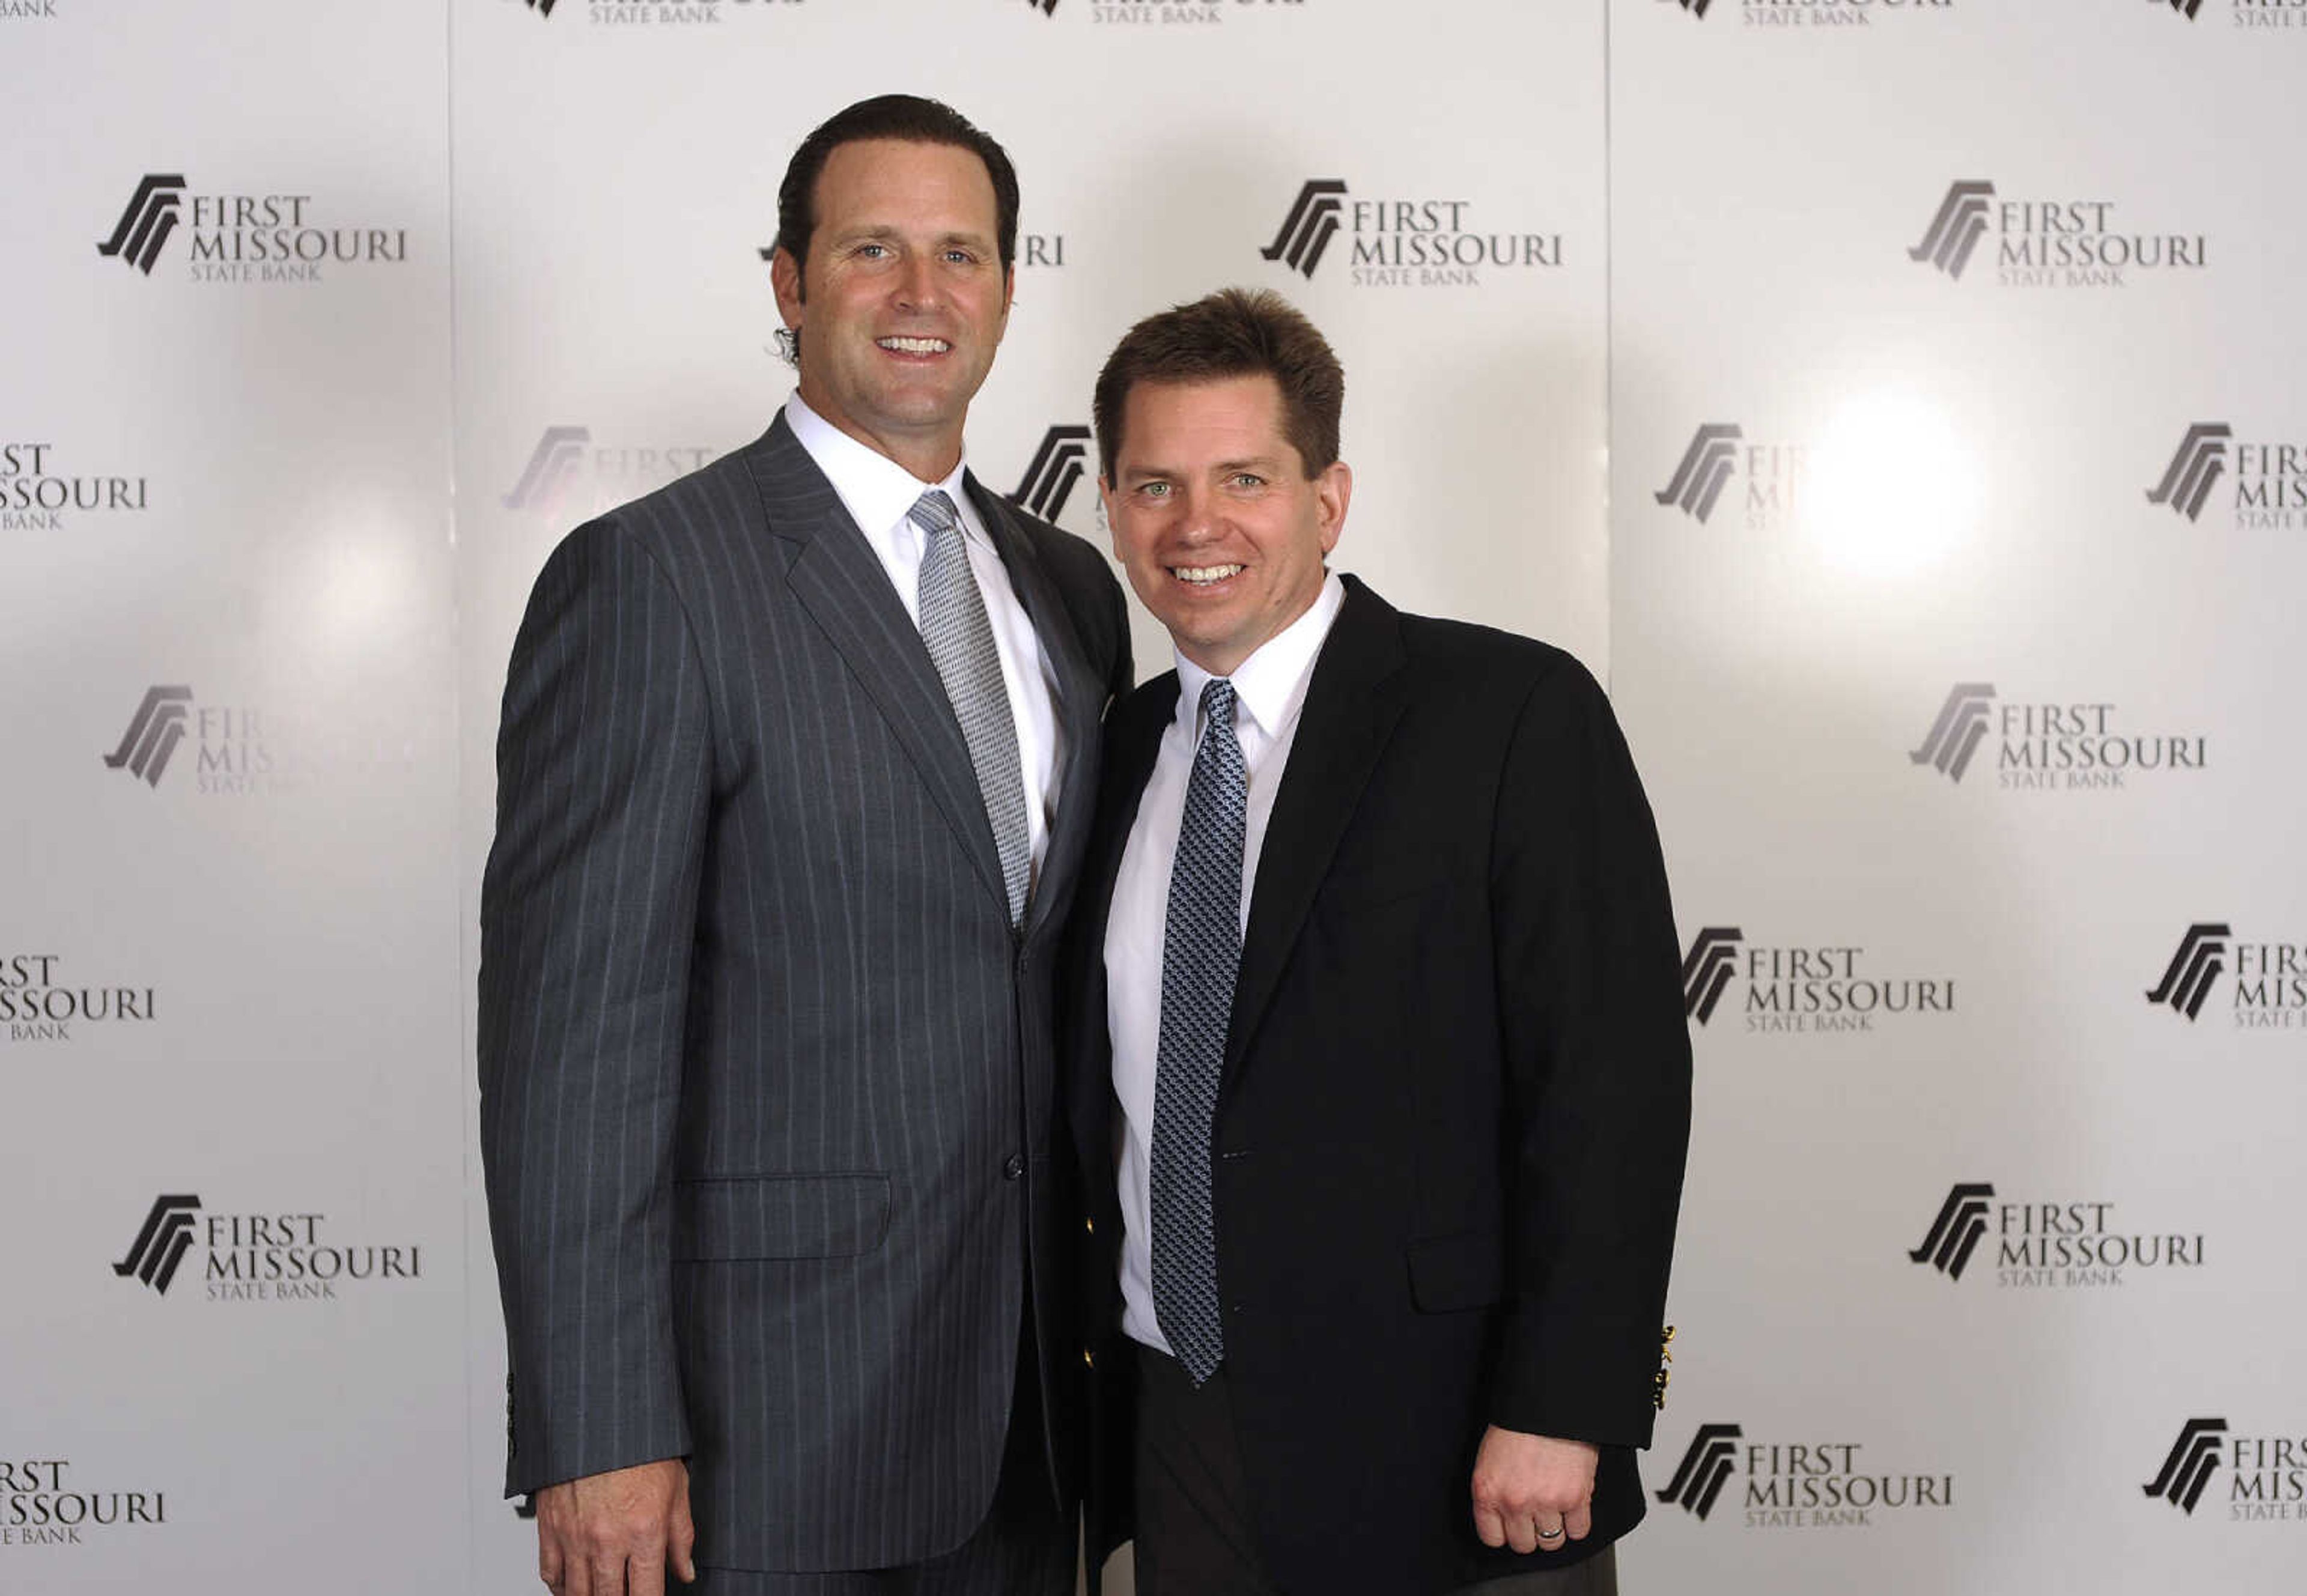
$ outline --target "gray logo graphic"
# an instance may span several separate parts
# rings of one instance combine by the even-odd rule
[[[2148,1497],[2166,1499],[2191,1517],[2215,1469],[2221,1463],[2222,1436],[2230,1429],[2224,1418],[2199,1418],[2187,1420],[2155,1480],[2140,1488]]]
[[[1988,702],[1995,697],[1995,689],[1988,683],[1960,683],[1951,690],[1921,748],[1908,753],[1911,763],[1933,766],[1954,782],[1960,783],[1977,747],[1987,730]]]
[[[2233,427],[2224,423],[2198,423],[2191,425],[2157,486],[2147,493],[2150,503],[2165,504],[2191,521],[2197,519],[2215,483],[2224,474]]]
[[[120,218],[109,239],[96,245],[101,256],[120,258],[149,277],[166,242],[177,225],[181,193],[187,183],[182,175],[145,175]]]
[[[1977,242],[1986,229],[1987,199],[1996,192],[1991,181],[1958,181],[1951,186],[1922,243],[1907,252],[1915,262],[1927,261],[1952,279],[1960,279]]]
[[[104,757],[106,766],[116,769],[125,767],[131,774],[157,788],[178,743],[185,734],[187,709],[193,696],[189,687],[155,685],[148,690],[116,751]]]
[[[1921,1246],[1909,1251],[1910,1262],[1929,1265],[1952,1280],[1960,1279],[1986,1227],[1987,1199],[1994,1195],[1994,1188],[1986,1182],[1953,1185]]]
[[[1744,1434],[1738,1424],[1708,1424],[1701,1426],[1668,1484],[1655,1494],[1658,1500],[1665,1504],[1677,1504],[1703,1521],[1708,1517],[1734,1467],[1737,1451],[1734,1441]]]
[[[543,433],[520,477],[511,491],[502,497],[502,505],[510,510],[558,511],[568,488],[584,464],[585,446],[590,442],[590,430],[584,426],[549,426]]]
[[[1667,487],[1654,493],[1657,503],[1678,506],[1702,524],[1710,518],[1724,485],[1733,473],[1736,458],[1735,442],[1744,439],[1741,428],[1736,424],[1703,424],[1698,428]]]
[[[1343,180],[1308,180],[1302,187],[1274,242],[1260,252],[1265,260],[1282,260],[1310,279],[1338,227],[1342,208],[1340,199],[1348,190]]]
[[[157,1292],[165,1295],[193,1239],[193,1213],[202,1208],[200,1198],[194,1195],[164,1195],[155,1199],[125,1259],[112,1266],[116,1277],[134,1277]]]
[[[1072,491],[1084,473],[1092,431],[1086,425],[1061,425],[1050,427],[1012,497],[1023,509],[1051,523],[1059,520]]]
[[[2158,986],[2146,994],[2151,1004],[2166,1004],[2194,1022],[2225,965],[2224,960],[2232,933],[2229,924],[2219,922],[2199,922],[2190,925]]]
[[[1694,1018],[1701,1025],[1706,1025],[1736,969],[1737,946],[1743,941],[1743,932],[1737,928],[1703,927],[1691,946],[1683,968],[1686,1017]]]

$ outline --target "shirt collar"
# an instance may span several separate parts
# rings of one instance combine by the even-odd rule
[[[1342,582],[1335,571],[1327,572],[1316,599],[1307,612],[1254,651],[1231,675],[1240,714],[1246,714],[1267,740],[1277,738],[1292,723],[1302,706],[1315,664],[1345,597]],[[1190,733],[1196,733],[1201,694],[1213,674],[1173,649],[1180,690],[1177,715]]]
[[[973,537],[983,536],[963,485],[966,471],[965,454],[944,481],[926,485],[893,460],[837,428],[811,408],[795,390],[787,401],[785,414],[796,439],[825,475],[861,528],[877,534],[902,525],[922,493],[933,488],[946,492],[959,511],[965,534]]]

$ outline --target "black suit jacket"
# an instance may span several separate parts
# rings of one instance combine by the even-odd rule
[[[1102,710],[1130,682],[1125,607],[1100,553],[969,487],[1057,674],[1062,794],[1026,926],[1013,934],[996,847],[962,733],[924,646],[872,550],[781,417],[756,443],[571,533],[540,574],[511,657],[499,740],[498,829],[483,886],[479,1043],[483,1151],[512,1372],[510,1492],[660,1457],[688,1455],[702,1565],[803,1572],[918,1562],[961,1542],[992,1497],[1013,1394],[1028,1269],[1059,1495],[1072,1488],[1064,1421],[1079,1361],[1072,1314],[1073,1196],[1057,1132],[1052,967],[1091,819]]]
[[[1239,975],[1215,1124],[1213,1186],[1228,1376],[1264,1563],[1287,1592],[1407,1595],[1587,1556],[1637,1523],[1645,1506],[1631,1453],[1650,1439],[1663,1306],[1688,1131],[1690,1069],[1676,937],[1653,821],[1607,701],[1589,674],[1558,649],[1486,629],[1400,614],[1350,576],[1346,600],[1316,666],[1263,845]],[[1119,1236],[1102,940],[1120,857],[1178,691],[1175,674],[1145,684],[1108,719],[1106,771],[1067,982],[1075,1141],[1093,1208],[1084,1279],[1090,1323],[1102,1326],[1093,1536],[1102,1550],[1127,1533],[1128,1349],[1119,1342],[1114,1246]],[[1470,1480],[1478,1440],[1489,1423],[1601,1446],[1591,1539],[1527,1557],[1481,1548],[1472,1531]]]

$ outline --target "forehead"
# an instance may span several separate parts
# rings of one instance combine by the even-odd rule
[[[926,232],[982,234],[990,239],[997,230],[997,199],[986,165],[973,150],[953,145],[891,140],[845,142],[830,151],[812,194],[816,228],[888,227]]]
[[[1296,450],[1283,434],[1281,390],[1272,375],[1256,373],[1196,382],[1143,381],[1131,387],[1124,406],[1123,433],[1118,464],[1121,468],[1171,468],[1188,465],[1276,458],[1297,464]]]

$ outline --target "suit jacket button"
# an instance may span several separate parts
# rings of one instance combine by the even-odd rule
[[[1095,1233],[1093,1218],[1085,1218],[1085,1232],[1093,1235]]]
[[[1004,1179],[1010,1180],[1019,1180],[1025,1170],[1025,1161],[1021,1155],[1012,1154],[1006,1162],[1003,1167]]]
[[[1089,1349],[1085,1348],[1082,1351],[1082,1360],[1085,1366],[1093,1369],[1095,1366],[1093,1354]]]

